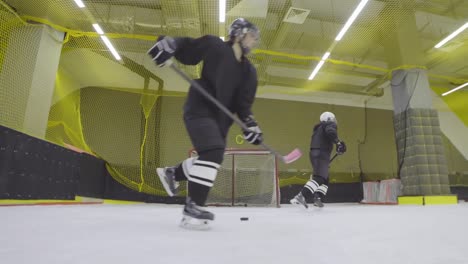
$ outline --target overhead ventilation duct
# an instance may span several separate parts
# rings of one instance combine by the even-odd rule
[[[299,24],[303,24],[307,18],[311,10],[293,7],[290,7],[290,8],[284,18],[283,21],[284,22]]]
[[[91,11],[96,19],[98,18],[102,19],[97,21],[109,32],[131,33],[146,34],[153,34],[157,31],[165,28],[165,23],[163,19],[163,12],[159,9],[152,9],[123,5],[113,5],[97,3],[93,3],[92,6]]]
[[[250,0],[242,0],[235,6],[230,10],[228,11],[227,16],[232,17],[258,18],[266,18],[268,9],[268,0],[256,0],[254,1]],[[231,21],[225,21],[228,23]]]

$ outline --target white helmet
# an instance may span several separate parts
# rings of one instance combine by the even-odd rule
[[[320,121],[323,122],[332,122],[336,123],[337,122],[334,114],[330,112],[323,112],[320,116]]]

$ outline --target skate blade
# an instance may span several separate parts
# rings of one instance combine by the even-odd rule
[[[305,207],[307,210],[308,206],[306,203],[305,205],[301,203],[295,199],[294,198],[290,200],[290,203],[294,205],[300,206],[301,207]]]
[[[186,216],[184,216],[181,221],[179,226],[182,228],[190,230],[207,230],[211,229],[211,228],[210,224],[211,220],[202,219],[198,219]]]
[[[317,209],[321,209],[325,206],[322,204],[314,204],[314,208],[315,206]]]

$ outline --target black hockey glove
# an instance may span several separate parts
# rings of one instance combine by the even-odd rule
[[[243,133],[244,138],[250,143],[254,145],[258,145],[262,143],[263,142],[262,133],[257,123],[253,117],[249,116],[243,120],[244,124],[250,129],[248,130],[244,130]]]
[[[336,143],[336,151],[338,155],[344,154],[346,151],[347,150],[346,147],[345,143],[342,141],[338,141],[338,143]]]
[[[170,58],[172,58],[177,47],[175,40],[171,37],[165,36],[160,36],[157,41],[155,45],[147,52],[156,63],[159,67],[163,67]]]

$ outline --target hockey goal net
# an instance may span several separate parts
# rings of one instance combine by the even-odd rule
[[[206,204],[210,206],[267,206],[280,207],[280,196],[277,169],[277,160],[274,154],[264,150],[230,149],[226,149],[223,163],[220,168],[216,179],[214,185],[210,191]],[[197,156],[196,151],[190,151],[190,156]]]

